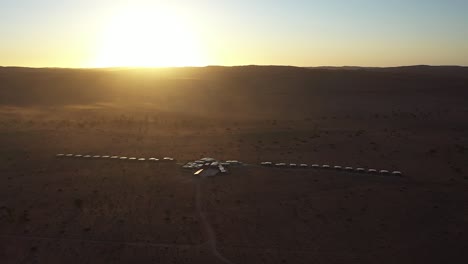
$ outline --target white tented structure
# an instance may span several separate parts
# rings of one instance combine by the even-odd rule
[[[205,157],[198,160],[190,161],[182,166],[183,169],[192,170],[196,170],[194,174],[196,176],[200,176],[205,177],[203,176],[211,177],[216,175],[220,173],[223,174],[228,172],[227,167],[232,166],[241,165],[242,163],[236,160],[228,160],[224,162],[215,159],[210,157]]]

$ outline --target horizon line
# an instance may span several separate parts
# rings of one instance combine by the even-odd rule
[[[247,67],[290,67],[294,68],[319,69],[333,68],[338,69],[382,69],[391,68],[414,67],[457,67],[464,68],[468,67],[468,65],[458,65],[444,64],[440,65],[422,64],[416,64],[393,66],[361,66],[351,65],[333,66],[329,65],[317,66],[297,66],[293,65],[271,64],[261,65],[263,64],[246,64],[244,65],[216,65],[194,66],[153,66],[155,67],[147,66],[126,66],[104,67],[51,67],[43,66],[45,67],[21,66],[14,66],[10,65],[4,66],[0,65],[0,68],[13,68],[36,69],[54,69],[87,70],[101,70],[124,69],[172,69],[195,68],[201,68],[220,67],[224,68]]]

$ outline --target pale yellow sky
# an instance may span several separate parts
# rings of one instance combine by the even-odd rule
[[[142,0],[128,1],[64,1],[50,0],[42,1],[25,0],[2,2],[0,30],[0,66],[55,67],[172,66],[235,65],[257,64],[261,65],[332,66],[352,65],[365,66],[390,66],[420,64],[443,65],[468,65],[468,17],[462,10],[468,10],[468,3],[464,1],[396,1],[392,2],[363,0],[347,1],[265,1],[214,1],[210,0],[149,1]]]

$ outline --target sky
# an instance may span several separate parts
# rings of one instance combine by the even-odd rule
[[[64,0],[0,0],[0,66],[54,67],[71,67],[75,68],[133,66],[153,67],[170,66],[243,65],[345,66],[392,66],[425,64],[432,65],[468,65],[468,0],[460,0],[291,0],[287,1],[267,0],[181,0],[163,1],[135,0],[131,1],[91,0],[72,1]]]

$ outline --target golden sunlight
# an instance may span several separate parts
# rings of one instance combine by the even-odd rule
[[[167,10],[162,10],[159,8],[135,9],[127,8],[124,11],[114,16],[103,30],[101,42],[98,45],[96,57],[94,63],[94,67],[167,67],[190,66],[204,66],[204,58],[195,34],[188,26],[183,19],[172,14]]]

